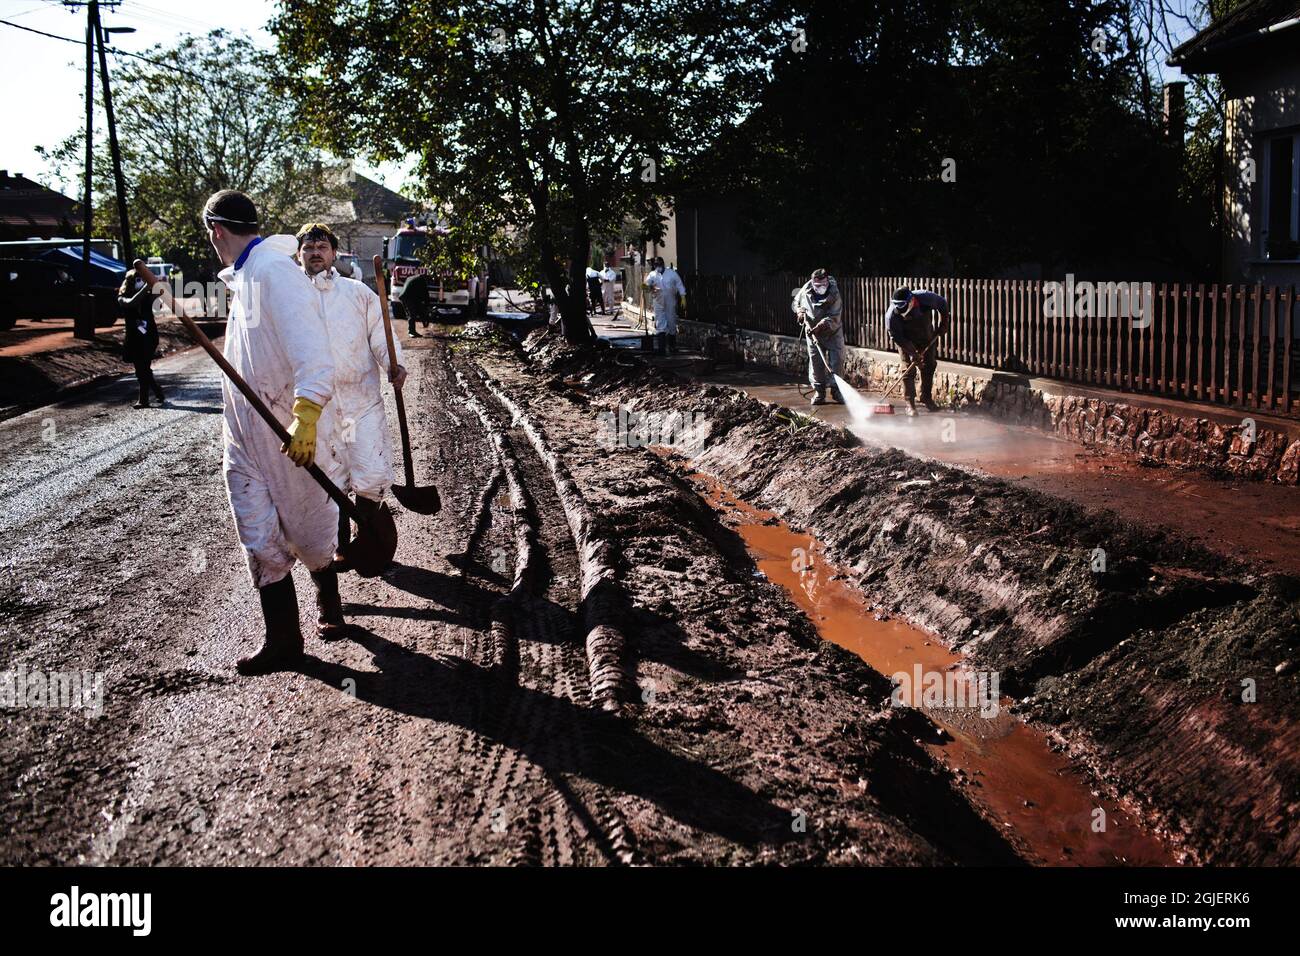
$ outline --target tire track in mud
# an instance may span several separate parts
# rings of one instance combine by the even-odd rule
[[[516,550],[513,587],[498,603],[493,616],[515,652],[516,675],[523,687],[558,696],[578,709],[591,699],[576,626],[581,598],[577,587],[579,558],[564,509],[547,468],[496,396],[457,368],[456,377],[465,400],[493,442],[508,490]],[[520,851],[525,861],[567,866],[578,859],[576,847],[583,840],[600,851],[607,863],[632,863],[636,856],[628,839],[611,840],[607,832],[626,833],[626,825],[599,791],[557,769],[551,771],[531,762],[525,767],[516,759],[497,767],[493,785],[479,802],[478,813],[496,814],[499,826],[503,800],[511,784],[519,785],[521,774],[551,791],[540,804],[532,803],[523,815],[526,828]],[[503,737],[523,728],[533,746],[554,748],[560,766],[575,766],[587,759],[583,727],[568,713],[556,728],[543,726],[536,708],[511,708],[503,716]]]

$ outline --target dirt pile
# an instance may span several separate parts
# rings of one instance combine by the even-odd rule
[[[754,503],[813,533],[883,607],[935,632],[978,664],[1001,672],[1003,691],[1022,699],[1025,714],[1056,729],[1065,743],[1119,795],[1137,800],[1152,822],[1175,836],[1196,860],[1211,863],[1294,863],[1300,860],[1300,676],[1300,582],[1210,554],[1174,537],[1139,529],[1106,512],[1092,512],[1009,483],[918,460],[896,451],[859,448],[850,436],[722,388],[686,385],[611,351],[580,357],[552,340],[532,341],[532,362],[550,377],[551,388],[597,410],[617,409],[691,412],[703,421],[698,447],[685,449],[692,465]]]

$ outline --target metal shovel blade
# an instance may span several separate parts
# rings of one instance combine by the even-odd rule
[[[423,515],[431,515],[437,513],[441,507],[440,497],[436,488],[432,486],[419,486],[392,484],[391,489],[395,498],[406,510]]]
[[[357,574],[365,578],[379,576],[390,566],[397,546],[397,531],[392,513],[386,503],[381,502],[376,510],[367,512],[366,519],[358,522],[356,534],[345,549],[345,556]]]

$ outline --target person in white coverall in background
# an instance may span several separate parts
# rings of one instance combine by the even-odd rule
[[[231,296],[223,355],[289,431],[290,441],[285,445],[231,382],[223,381],[223,470],[235,524],[261,604],[266,626],[264,647],[256,654],[237,662],[241,674],[256,674],[300,666],[304,654],[298,606],[291,570],[300,559],[312,573],[318,588],[333,559],[338,525],[338,507],[304,469],[315,461],[329,475],[339,468],[324,443],[317,444],[317,433],[330,434],[334,428],[332,408],[334,370],[318,295],[292,258],[297,244],[292,236],[259,237],[257,209],[248,195],[223,189],[206,202],[202,217],[214,250],[226,268],[219,273]]]
[[[600,274],[603,299],[606,310],[613,315],[615,304],[615,283],[618,277],[617,273],[608,263]]]
[[[683,282],[675,269],[666,268],[662,257],[656,257],[653,262],[654,269],[645,277],[643,284],[650,290],[655,318],[656,340],[656,353],[661,354],[675,353],[678,301],[685,302],[686,290]]]
[[[343,490],[355,494],[358,507],[364,512],[376,509],[394,480],[389,449],[389,434],[381,390],[381,375],[400,390],[407,376],[401,364],[401,346],[393,339],[398,373],[391,375],[387,337],[378,295],[361,282],[340,276],[334,267],[339,239],[325,223],[307,223],[297,233],[299,261],[319,296],[334,366],[334,407],[335,434],[320,434],[340,466],[337,482]],[[351,570],[344,553],[351,536],[350,518],[340,511],[334,571]],[[343,623],[341,607],[323,608],[320,622],[324,637]]]

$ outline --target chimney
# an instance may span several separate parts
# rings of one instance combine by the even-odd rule
[[[1181,154],[1184,141],[1186,121],[1185,92],[1186,81],[1172,81],[1164,84],[1164,105],[1163,114],[1165,134],[1169,143]]]

